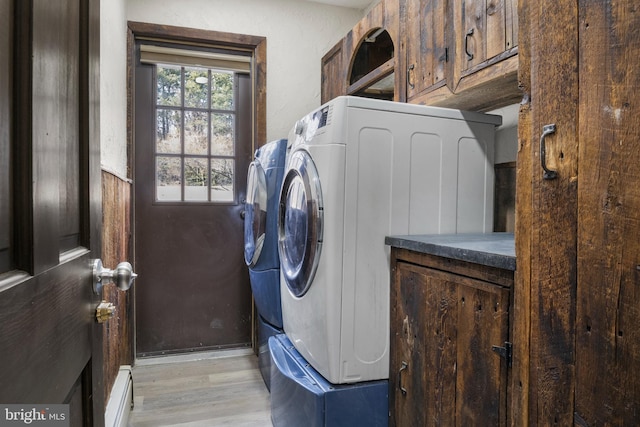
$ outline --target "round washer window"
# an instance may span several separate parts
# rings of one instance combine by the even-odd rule
[[[245,263],[251,267],[255,266],[259,259],[266,234],[267,187],[265,173],[259,162],[253,161],[249,167],[247,181],[247,198],[245,206],[244,236],[245,250]]]
[[[323,215],[320,185],[316,168],[308,153],[304,151],[297,151],[292,154],[289,164],[289,169],[284,179],[280,199],[278,227],[279,239],[279,251],[283,276],[288,287],[294,296],[301,297],[307,292],[313,280],[318,265],[322,241],[322,225]]]

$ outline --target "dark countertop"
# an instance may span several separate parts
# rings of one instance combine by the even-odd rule
[[[470,262],[493,267],[515,271],[516,265],[514,233],[488,233],[486,234],[456,234],[422,235],[389,236],[385,238],[385,244],[394,247],[411,250],[417,252]]]

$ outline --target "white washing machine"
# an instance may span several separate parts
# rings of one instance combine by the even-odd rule
[[[281,262],[281,295],[284,331],[301,355],[328,381],[335,384],[350,383],[388,378],[389,336],[389,249],[383,243],[386,235],[436,233],[491,232],[493,219],[493,146],[495,127],[501,123],[501,117],[483,114],[355,97],[338,97],[298,121],[289,135],[290,153],[285,170],[280,199],[278,226],[279,251]]]

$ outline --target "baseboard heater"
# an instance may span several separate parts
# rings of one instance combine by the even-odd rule
[[[131,366],[127,365],[122,365],[112,388],[105,412],[105,427],[126,427],[128,423],[129,415],[133,405],[133,383],[132,379]]]

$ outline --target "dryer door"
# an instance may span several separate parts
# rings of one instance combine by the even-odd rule
[[[245,205],[244,232],[244,246],[245,262],[249,267],[254,267],[258,261],[264,244],[266,233],[267,205],[268,196],[265,172],[259,161],[253,161],[248,168],[247,187],[247,197]]]
[[[323,208],[320,182],[317,170],[311,156],[304,150],[292,152],[280,195],[278,223],[278,246],[283,276],[288,287],[294,296],[301,297],[306,293],[313,280],[319,261],[322,246],[323,224]]]

